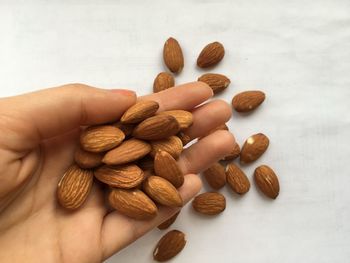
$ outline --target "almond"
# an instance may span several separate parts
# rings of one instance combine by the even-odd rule
[[[206,73],[199,77],[198,80],[207,84],[211,87],[214,93],[214,94],[218,93],[222,91],[228,87],[230,83],[230,79],[225,76],[226,75],[210,73]]]
[[[201,52],[197,60],[197,65],[201,68],[205,68],[213,66],[219,63],[223,58],[225,54],[225,50],[222,44],[218,42],[214,42],[205,46]]]
[[[131,164],[127,165],[117,166],[109,166],[105,165],[98,168],[94,171],[95,177],[100,181],[110,186],[115,187],[129,189],[138,186],[142,182],[144,178],[144,174],[142,170],[138,166]]]
[[[219,163],[217,162],[218,163],[214,163],[213,165],[203,172],[204,176],[206,179],[208,183],[213,189],[217,190],[223,187],[226,183],[226,176],[224,167]]]
[[[172,116],[166,115],[156,115],[145,120],[136,126],[133,132],[133,136],[139,139],[150,140],[158,140],[163,139],[178,133],[180,129],[180,126],[176,119]]]
[[[155,157],[156,153],[161,150],[167,152],[176,159],[179,157],[183,149],[183,145],[181,139],[176,136],[169,136],[171,137],[162,140],[152,141],[151,142],[152,149],[150,153],[151,157]]]
[[[256,160],[265,152],[269,145],[269,139],[264,134],[260,133],[259,133],[249,137],[245,142],[241,150],[240,157],[240,162],[243,163],[248,163],[252,162]]]
[[[121,121],[117,122],[111,125],[118,128],[126,135],[124,136],[130,136],[132,133],[135,126],[134,124],[130,124],[122,123],[120,122]]]
[[[254,176],[255,182],[259,189],[268,197],[274,199],[276,199],[279,194],[280,189],[279,182],[278,178],[275,173],[270,167],[266,165],[261,165],[263,166],[260,166],[255,169]]]
[[[154,169],[154,159],[150,156],[148,155],[138,161],[138,166],[144,171],[153,171]]]
[[[119,189],[113,188],[109,194],[108,199],[110,205],[115,209],[122,214],[134,219],[141,220],[148,220],[156,217],[158,210],[154,202],[145,194],[141,190],[137,189],[126,190],[124,189]]]
[[[74,164],[69,167],[58,183],[57,194],[58,201],[60,205],[68,209],[77,209],[83,204],[87,197],[92,187],[93,183],[93,171],[79,168],[78,166]]]
[[[156,93],[165,90],[174,86],[175,84],[175,80],[172,74],[165,72],[160,72],[156,77],[153,84],[153,91]]]
[[[232,100],[232,105],[234,109],[238,112],[247,112],[251,111],[255,109],[261,104],[262,104],[265,99],[265,94],[261,91],[253,90],[255,91],[248,91],[242,92],[234,96]]]
[[[149,101],[145,100],[146,101],[139,101],[128,109],[123,115],[121,118],[121,122],[123,123],[127,123],[131,124],[138,123],[152,116],[156,113],[159,108],[159,104],[157,102],[153,101]]]
[[[170,182],[163,178],[158,176],[150,176],[144,181],[143,186],[144,191],[156,202],[162,205],[173,207],[180,207],[183,205],[183,201],[178,191],[177,190]]]
[[[169,115],[175,117],[175,118],[178,122],[181,130],[185,129],[189,127],[193,124],[193,118],[192,113],[184,110],[168,110],[170,111],[165,111],[158,113],[161,115]]]
[[[179,132],[177,135],[177,136],[181,141],[183,146],[187,145],[191,140],[192,140],[190,136],[183,132]]]
[[[182,50],[177,40],[173,38],[169,38],[165,43],[164,45],[163,54],[164,62],[171,72],[176,73],[180,73],[182,70],[184,66],[184,59],[183,55]]]
[[[141,140],[135,139],[133,139],[135,138],[124,141],[122,144],[106,153],[102,161],[106,164],[111,165],[117,165],[129,163],[137,160],[140,159],[146,155],[151,151],[151,145]]]
[[[226,174],[227,178],[227,182],[233,191],[237,193],[242,195],[249,191],[250,187],[250,183],[246,175],[245,174],[237,165],[233,164],[228,164]]]
[[[123,132],[119,129],[113,126],[109,125],[103,125],[99,126],[94,126],[90,127],[83,131],[80,137],[80,143],[83,149],[87,151],[94,152],[103,152],[111,149],[117,146],[124,140],[125,136]]]
[[[225,198],[222,194],[215,192],[207,192],[199,195],[195,197],[192,203],[194,210],[200,213],[207,215],[215,215],[220,213],[224,211],[226,207],[226,202]]]
[[[169,228],[176,220],[181,210],[180,210],[168,219],[159,225],[158,224],[158,229],[163,230]]]
[[[164,151],[158,151],[155,156],[154,163],[154,167],[155,173],[156,175],[166,179],[167,180],[171,183],[177,188],[178,188],[183,185],[184,181],[184,176],[182,172],[175,159],[168,153]]]
[[[173,231],[170,231],[161,238],[157,244],[154,250],[153,255],[154,260],[158,261],[159,262],[163,262],[168,260],[174,257],[179,253],[182,251],[185,246],[186,242],[185,238],[185,234],[180,231],[176,230],[171,230]]]
[[[98,153],[88,152],[78,147],[75,152],[74,158],[79,167],[86,169],[94,168],[99,166],[102,165],[102,161],[103,155],[105,153]]]
[[[236,159],[240,154],[240,147],[238,143],[235,143],[234,147],[230,153],[231,154],[229,154],[222,159],[225,161],[230,161]]]

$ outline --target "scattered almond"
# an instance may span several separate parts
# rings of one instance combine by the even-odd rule
[[[261,165],[255,169],[254,176],[255,182],[259,189],[268,197],[274,199],[276,199],[279,194],[280,189],[279,182],[278,178],[275,173],[269,166],[265,165]]]
[[[180,130],[180,126],[176,119],[172,116],[168,115],[156,115],[145,120],[136,126],[133,132],[133,135],[135,138],[147,140],[157,140],[164,139],[170,136],[177,134]]]
[[[228,79],[225,75],[219,74],[210,73],[206,73],[199,77],[198,80],[207,84],[211,87],[214,93],[214,94],[218,93],[222,91],[228,87],[230,83],[230,79]]]
[[[182,172],[175,159],[168,153],[164,151],[158,151],[155,156],[154,163],[154,170],[156,175],[166,179],[167,180],[171,183],[177,188],[178,188],[183,185],[184,181],[184,176]]]
[[[150,142],[152,147],[150,154],[152,157],[156,157],[155,156],[158,151],[166,151],[176,159],[179,157],[183,149],[183,145],[181,140],[176,136],[171,136],[167,138],[162,140],[152,141]]]
[[[182,251],[185,246],[186,242],[185,238],[185,234],[177,230],[172,230],[163,236],[159,241],[156,246],[154,250],[153,255],[154,260],[158,261],[159,262],[163,262],[169,260],[174,257],[179,253]]]
[[[197,60],[197,65],[201,68],[205,68],[213,66],[219,63],[223,58],[225,54],[225,50],[222,44],[218,42],[214,42],[205,46],[201,52]]]
[[[258,91],[254,90],[256,91],[248,91],[242,92],[234,96],[232,100],[232,105],[234,109],[238,112],[247,112],[251,111],[255,109],[261,104],[262,104],[265,99],[265,95],[262,91]]]
[[[176,220],[181,210],[180,210],[168,219],[159,225],[158,224],[158,229],[163,230],[169,228]]]
[[[144,181],[143,186],[144,191],[156,202],[162,205],[173,207],[179,207],[183,206],[183,202],[181,197],[178,191],[177,190],[170,182],[163,178],[158,176],[150,176]]]
[[[88,128],[83,131],[80,137],[80,143],[83,149],[87,151],[94,152],[103,152],[111,149],[117,146],[124,140],[125,136],[123,132],[119,129],[113,126],[109,125],[103,125],[99,126],[93,126]]]
[[[76,165],[71,165],[59,181],[57,191],[57,195],[58,201],[62,207],[69,209],[77,209],[83,204],[91,190],[93,182],[93,172],[90,170],[82,169]]]
[[[207,192],[199,195],[195,197],[192,203],[194,210],[200,213],[207,215],[215,215],[220,213],[224,211],[226,207],[226,202],[225,198],[222,194],[215,192]]]
[[[149,101],[145,100],[146,101],[139,101],[128,109],[123,115],[121,118],[121,122],[123,123],[127,123],[131,124],[138,123],[152,116],[156,113],[159,108],[159,104],[157,102],[153,101]]]
[[[76,163],[78,164],[78,166],[84,169],[89,169],[97,167],[101,165],[102,165],[102,160],[104,153],[98,153],[88,152],[78,147],[75,152],[74,158]]]
[[[105,165],[98,168],[94,171],[95,177],[100,181],[110,186],[115,187],[127,189],[137,187],[144,179],[144,174],[142,170],[137,166],[133,164],[127,164],[129,165],[115,166],[109,166]]]
[[[233,191],[239,194],[244,194],[248,192],[250,188],[250,183],[247,177],[243,171],[236,165],[232,163],[227,166],[226,177],[227,175],[227,182]]]
[[[175,84],[175,80],[172,74],[165,72],[160,72],[156,77],[153,84],[153,91],[156,93],[165,90],[174,86]]]
[[[240,155],[240,162],[243,163],[248,163],[252,162],[256,160],[265,152],[269,145],[269,140],[267,136],[261,133],[259,133],[249,137],[245,142],[241,150]]]
[[[158,114],[163,115],[169,115],[175,117],[175,118],[178,122],[181,130],[185,129],[191,126],[193,122],[193,118],[192,113],[184,110],[171,110],[167,111],[164,111]]]
[[[141,190],[137,189],[132,189],[128,190],[124,189],[117,189],[115,188],[110,191],[108,198],[109,204],[115,209],[122,214],[134,219],[141,220],[148,220],[156,217],[158,210],[156,206],[152,200],[145,194]]]
[[[226,183],[226,179],[225,168],[219,163],[217,162],[213,164],[213,165],[203,172],[204,176],[206,179],[208,183],[213,189],[217,190],[223,187]]]
[[[163,54],[164,62],[171,72],[176,73],[180,73],[182,70],[184,66],[184,60],[182,50],[177,40],[173,38],[169,38],[165,43],[164,45]]]
[[[131,139],[124,141],[122,144],[115,148],[107,152],[103,158],[103,162],[108,165],[119,165],[129,163],[137,160],[140,159],[146,155],[151,151],[151,145],[141,140],[135,139]]]

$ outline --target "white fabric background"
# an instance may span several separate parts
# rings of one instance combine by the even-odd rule
[[[350,94],[350,0],[289,1],[261,0],[121,1],[91,1],[37,1],[0,1],[0,96],[8,96],[70,82],[81,82],[101,87],[125,87],[137,90],[139,94],[149,93],[156,73],[164,69],[161,58],[162,46],[166,38],[174,35],[182,45],[185,57],[185,69],[175,80],[179,83],[195,80],[202,72],[195,67],[196,56],[205,44],[217,40],[225,45],[227,52],[223,62],[213,71],[230,76],[232,83],[230,88],[218,97],[230,101],[234,93],[249,89],[260,89],[266,91],[267,99],[261,108],[249,116],[235,115],[228,124],[241,144],[247,136],[262,131],[271,138],[270,148],[260,160],[244,169],[251,179],[255,166],[264,163],[271,165],[279,175],[282,194],[273,202],[262,197],[254,186],[245,197],[239,198],[227,189],[221,191],[227,196],[227,209],[222,215],[210,219],[199,216],[186,206],[173,227],[187,233],[187,246],[174,262],[266,262],[348,262],[350,255],[350,190],[349,148],[350,122],[349,106]],[[152,262],[151,254],[155,244],[164,232],[155,230],[107,261],[110,262]]]

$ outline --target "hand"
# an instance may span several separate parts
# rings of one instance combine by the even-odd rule
[[[78,83],[0,100],[0,254],[1,262],[101,262],[132,242],[177,212],[177,209],[161,207],[157,217],[150,221],[139,221],[128,218],[115,211],[109,212],[105,205],[102,191],[96,183],[88,198],[82,207],[76,211],[68,211],[58,206],[56,198],[56,187],[61,176],[73,161],[73,156],[77,143],[81,126],[98,124],[118,120],[125,110],[135,103],[136,99],[135,93],[125,90],[108,90],[93,88]],[[213,95],[211,90],[205,83],[195,82],[176,87],[165,91],[144,97],[159,102],[161,110],[179,109],[192,110],[195,124],[186,131],[191,138],[203,137],[208,131],[225,122],[230,118],[231,112],[230,108],[224,101],[216,100],[195,108]],[[184,150],[178,162],[185,174],[185,183],[179,190],[186,203],[200,190],[201,184],[200,179],[195,175],[228,153],[233,148],[234,138],[228,131],[217,131]]]

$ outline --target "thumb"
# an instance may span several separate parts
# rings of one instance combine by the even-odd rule
[[[88,125],[97,124],[114,121],[120,118],[124,111],[136,102],[136,96],[133,91],[123,90],[108,90],[95,88],[81,84],[71,84],[62,86],[0,100],[0,130],[6,130],[5,135],[0,136],[1,140],[6,140],[7,144],[11,142],[16,150],[29,149],[44,140],[70,131],[82,125]]]

